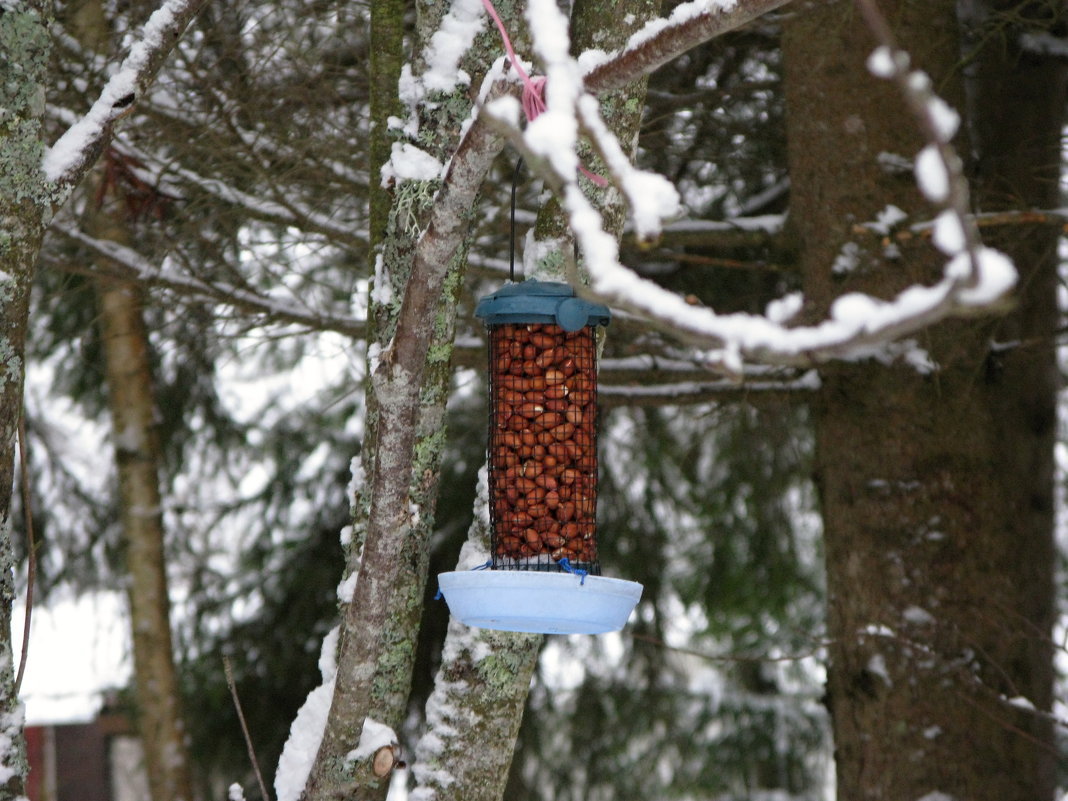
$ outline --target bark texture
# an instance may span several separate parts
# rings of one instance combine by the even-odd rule
[[[25,343],[30,289],[44,230],[43,217],[51,197],[39,168],[43,148],[40,138],[40,118],[44,110],[44,95],[50,44],[47,28],[47,3],[13,2],[0,9],[0,800],[14,799],[23,796],[27,769],[21,706],[15,692],[11,629],[12,605],[15,599],[13,533],[10,515],[16,435],[22,407]]]
[[[179,687],[173,658],[159,474],[161,457],[141,289],[135,285],[99,279],[96,286],[116,463],[118,474],[133,649],[138,725],[145,753],[145,764],[153,801],[190,801],[193,797]]]
[[[1008,700],[1025,696],[1040,712],[1051,702],[1052,543],[1052,462],[1055,374],[1051,337],[1055,321],[1053,238],[1032,232],[997,244],[1014,256],[1021,273],[1018,308],[1004,319],[948,321],[927,331],[921,341],[939,367],[931,374],[869,362],[822,367],[823,386],[816,401],[817,479],[824,520],[828,592],[829,671],[828,700],[834,726],[839,799],[920,798],[934,792],[976,800],[1053,798],[1053,754],[1050,727],[1043,717]],[[930,211],[913,187],[913,177],[881,171],[876,157],[885,152],[911,159],[922,145],[893,88],[870,77],[863,64],[874,43],[848,1],[814,4],[789,22],[784,40],[792,185],[791,221],[801,249],[807,297],[818,310],[846,291],[865,291],[885,297],[918,280],[932,281],[942,269],[942,256],[925,244],[905,244],[898,253],[862,242],[857,269],[845,274],[831,271],[835,258],[850,238],[849,225],[872,219],[890,202],[920,220]],[[1045,204],[1055,189],[1063,78],[1059,69],[1011,56],[1011,49],[980,56],[980,71],[1004,89],[998,96],[987,82],[977,81],[970,145],[977,150],[982,201],[994,201],[996,187],[1015,204]],[[965,109],[956,2],[882,2],[901,42],[953,107]],[[991,342],[1015,341],[1028,336],[1028,346],[999,350]]]

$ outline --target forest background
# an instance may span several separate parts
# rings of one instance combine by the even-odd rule
[[[25,558],[27,502],[34,522],[37,602],[121,585],[128,592],[136,679],[127,699],[143,730],[153,800],[224,796],[233,781],[258,798],[222,663],[228,657],[258,755],[276,798],[382,798],[391,780],[412,782],[412,798],[825,798],[834,784],[841,798],[1057,798],[1062,738],[1054,681],[1064,596],[1056,540],[1060,201],[1065,72],[1065,4],[993,0],[866,2],[602,2],[544,3],[498,5],[520,54],[549,79],[544,120],[523,124],[517,108],[521,87],[479,2],[169,2],[142,32],[150,4],[2,2],[0,30],[3,314],[3,474],[6,558]],[[434,598],[436,572],[483,561],[486,533],[476,489],[485,453],[485,342],[473,302],[508,279],[509,197],[517,151],[527,158],[516,201],[523,275],[567,279],[616,308],[601,363],[601,561],[606,574],[643,582],[643,601],[624,632],[599,639],[466,632]],[[13,670],[4,680],[4,797],[19,797],[24,777]],[[362,740],[371,719],[391,728],[413,770],[380,776]],[[24,467],[11,483],[25,364]],[[577,176],[580,162],[611,181],[607,190]],[[5,586],[5,631],[16,588]]]

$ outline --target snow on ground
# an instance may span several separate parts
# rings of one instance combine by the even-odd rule
[[[92,595],[56,600],[47,607],[37,606],[33,610],[29,653],[21,694],[26,710],[27,725],[87,722],[99,711],[107,691],[128,684],[132,673],[129,632],[123,595],[117,592],[101,592]],[[13,638],[17,661],[22,645],[24,605],[19,603],[14,607]]]

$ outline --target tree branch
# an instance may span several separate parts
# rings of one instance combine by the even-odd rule
[[[188,298],[214,303],[226,304],[249,313],[261,315],[275,321],[300,325],[313,330],[333,331],[361,340],[366,334],[366,321],[303,308],[279,299],[267,297],[250,289],[217,282],[210,282],[191,276],[164,270],[150,263],[134,250],[118,243],[94,238],[74,227],[53,222],[52,230],[90,249],[107,260],[110,276],[161,288]],[[101,271],[95,267],[80,268],[71,265],[71,271],[89,275],[102,275]]]
[[[787,4],[791,0],[742,0],[728,10],[709,0],[695,0],[676,7],[665,26],[662,20],[656,20],[632,36],[627,46],[586,73],[584,83],[588,91],[598,94],[622,87],[635,80],[650,73],[689,50],[711,39],[742,26],[767,13]]]
[[[46,153],[42,165],[46,178],[55,186],[57,205],[65,199],[93,164],[108,142],[115,122],[130,113],[138,98],[143,95],[184,32],[206,0],[165,0],[162,6],[152,14],[144,27],[140,41],[133,45],[117,72],[113,75],[87,114],[64,133]]]
[[[933,242],[950,257],[941,282],[931,286],[913,286],[889,301],[854,293],[841,298],[832,306],[829,318],[816,325],[788,327],[789,315],[716,314],[713,310],[689,305],[684,298],[641,277],[620,264],[618,243],[604,229],[603,220],[579,187],[573,160],[559,156],[563,133],[576,136],[580,125],[601,140],[605,139],[582,87],[574,82],[578,64],[556,40],[567,33],[539,24],[534,43],[554,92],[549,94],[547,112],[524,131],[521,145],[538,157],[530,162],[559,193],[591,279],[589,291],[579,288],[581,294],[649,319],[650,324],[697,348],[705,349],[705,362],[730,374],[740,374],[744,360],[780,366],[811,366],[830,359],[901,355],[887,351],[888,344],[948,317],[984,313],[996,307],[1015,281],[1015,273],[1005,256],[982,247],[975,226],[967,215],[967,185],[960,171],[960,163],[949,142],[956,130],[956,114],[932,93],[927,76],[908,69],[908,56],[890,44],[883,45],[882,57],[868,63],[875,75],[897,80],[929,143],[916,162],[916,177],[921,189],[943,212],[936,221]],[[657,230],[656,218],[669,205],[656,197],[656,184],[650,192],[624,191],[631,203],[639,235],[649,236]],[[556,6],[546,1],[531,2],[543,18],[560,17]],[[552,114],[553,150],[537,126]],[[871,13],[868,0],[858,0]],[[497,125],[507,125],[502,114]]]

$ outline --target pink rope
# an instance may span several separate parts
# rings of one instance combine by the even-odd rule
[[[527,120],[531,122],[547,109],[544,97],[546,78],[541,76],[532,78],[525,71],[515,53],[509,36],[491,0],[482,0],[482,4],[496,25],[511,63],[514,68],[519,75],[523,85],[521,104]],[[591,172],[584,166],[580,165],[579,169],[588,178],[600,187],[608,186],[608,181],[602,177]]]
[[[522,100],[522,106],[528,121],[532,121],[546,109],[544,98],[544,89],[546,80],[543,76],[532,80],[522,66],[514,51],[510,38],[495,8],[490,0],[482,0],[483,5],[494,22],[500,33],[511,63],[519,75],[524,86]]]

